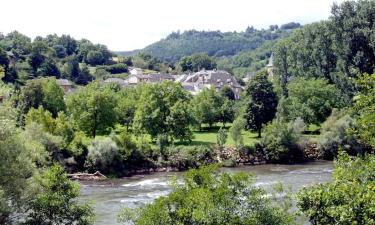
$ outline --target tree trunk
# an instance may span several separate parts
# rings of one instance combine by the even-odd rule
[[[261,138],[261,128],[259,128],[258,131],[258,138]]]

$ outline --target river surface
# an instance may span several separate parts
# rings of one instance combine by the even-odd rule
[[[87,182],[81,183],[81,193],[80,200],[92,202],[95,206],[96,220],[96,225],[118,225],[117,220],[117,215],[122,207],[136,207],[142,204],[151,202],[158,197],[170,193],[169,180],[175,176],[180,179],[183,172],[178,173],[155,173],[148,175],[139,175],[128,178],[110,180],[99,182]],[[267,189],[277,183],[281,183],[291,188],[294,192],[305,186],[330,181],[332,173],[332,162],[326,161],[319,161],[310,163],[293,165],[277,165],[273,164],[254,166],[245,166],[233,168],[224,168],[220,170],[228,172],[236,172],[241,171],[256,174],[256,184]]]

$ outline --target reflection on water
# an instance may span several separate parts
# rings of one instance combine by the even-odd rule
[[[181,177],[182,173],[156,173],[151,175],[141,176],[136,176],[129,178],[117,179],[101,182],[86,182],[81,184],[81,195],[80,200],[93,202],[97,218],[96,225],[117,225],[116,219],[120,208],[124,206],[131,207],[136,207],[142,204],[151,202],[156,198],[160,196],[167,195],[170,191],[168,182],[173,176]],[[304,186],[316,183],[326,182],[331,179],[332,167],[332,162],[321,161],[312,163],[293,165],[266,165],[230,168],[223,168],[222,170],[230,173],[242,171],[256,174],[256,181],[255,185],[267,188],[279,182],[291,187],[294,192]]]

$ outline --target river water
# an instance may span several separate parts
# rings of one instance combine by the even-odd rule
[[[95,206],[96,220],[96,225],[118,225],[117,220],[117,214],[122,207],[134,207],[151,202],[157,197],[168,194],[170,190],[168,182],[173,176],[181,177],[182,173],[156,173],[148,175],[139,175],[128,178],[110,180],[99,182],[87,182],[81,183],[81,192],[80,201],[90,201]],[[236,172],[240,171],[252,173],[256,174],[256,185],[266,188],[268,188],[277,183],[281,183],[291,188],[294,192],[305,186],[330,181],[332,172],[332,162],[326,161],[319,161],[310,163],[294,165],[278,165],[272,164],[256,166],[245,166],[233,168],[223,168],[222,170],[228,172]]]

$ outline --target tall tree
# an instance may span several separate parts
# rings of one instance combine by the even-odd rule
[[[98,134],[103,134],[108,133],[110,128],[112,128],[117,121],[117,117],[116,110],[117,100],[114,95],[113,91],[108,88],[104,87],[100,87],[98,83],[92,83],[78,90],[69,96],[67,100],[67,107],[68,111],[72,117],[76,126],[87,134],[94,137]]]
[[[262,71],[256,75],[250,80],[249,84],[246,88],[246,94],[249,99],[248,105],[247,105],[245,117],[246,121],[246,128],[249,129],[254,130],[258,132],[258,137],[261,137],[262,126],[273,119],[275,115],[277,106],[278,99],[273,87],[272,83],[268,79],[268,75],[266,71]]]

